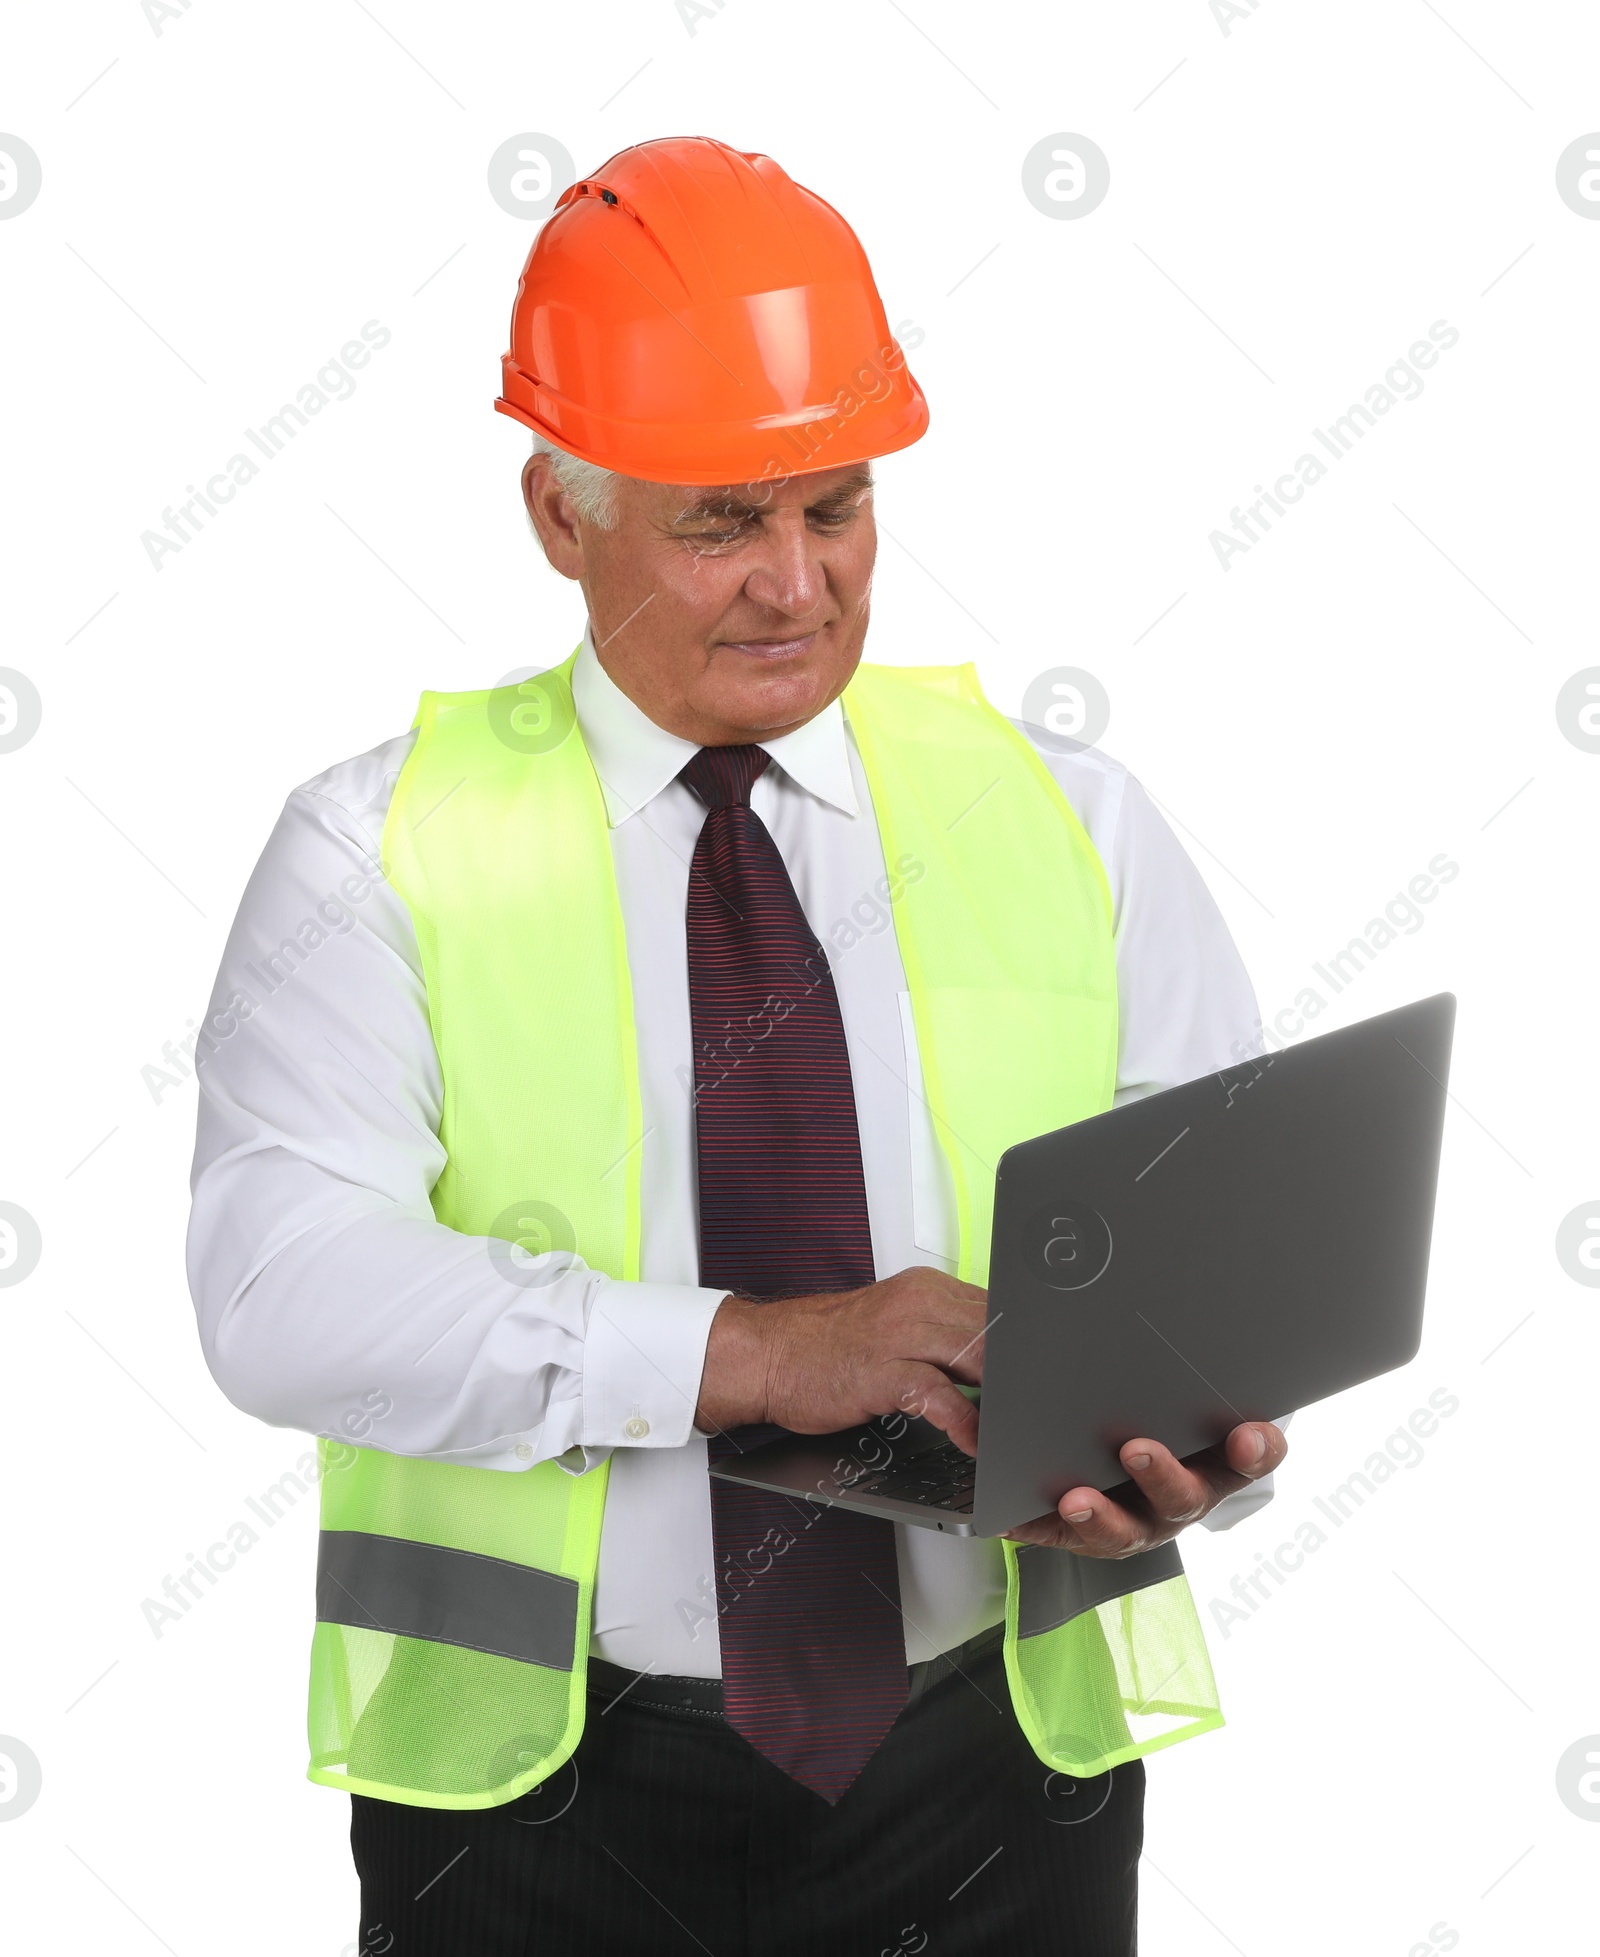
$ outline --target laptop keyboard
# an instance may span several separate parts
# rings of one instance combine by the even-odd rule
[[[874,1495],[912,1501],[960,1512],[970,1511],[974,1496],[976,1462],[950,1441],[921,1451],[903,1461],[867,1473],[848,1484],[849,1493]]]

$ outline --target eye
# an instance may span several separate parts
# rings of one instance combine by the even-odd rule
[[[685,534],[685,541],[702,548],[713,548],[726,543],[736,541],[752,527],[753,519],[739,519],[710,524]]]

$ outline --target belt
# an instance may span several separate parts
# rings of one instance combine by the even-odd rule
[[[590,1656],[587,1665],[587,1690],[606,1701],[605,1709],[623,1699],[636,1708],[707,1718],[724,1718],[722,1680],[633,1670]],[[951,1650],[909,1666],[907,1708],[933,1688],[1002,1646],[1005,1625],[996,1624]]]

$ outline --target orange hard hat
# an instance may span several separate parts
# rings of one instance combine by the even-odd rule
[[[532,246],[518,287],[498,408],[582,459],[645,480],[696,485],[734,484],[834,468],[904,448],[926,431],[927,405],[889,329],[864,251],[845,219],[764,155],[743,153],[709,138],[668,138],[632,146],[565,191]]]

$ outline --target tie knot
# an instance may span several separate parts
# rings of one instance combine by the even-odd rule
[[[752,786],[769,764],[770,756],[756,744],[718,747],[703,747],[680,772],[680,777],[710,811],[731,806],[748,806]]]

